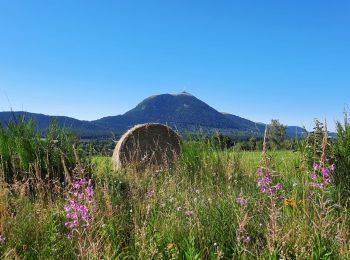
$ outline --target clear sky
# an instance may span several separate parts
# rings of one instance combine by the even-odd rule
[[[212,1],[168,0],[120,1],[54,0],[36,1],[0,0],[0,110],[23,110],[55,115],[66,115],[81,119],[93,120],[104,116],[121,114],[132,108],[143,99],[151,95],[165,93],[175,93],[186,90],[220,111],[235,114],[255,121],[267,122],[274,117],[286,124],[311,126],[314,118],[327,118],[332,129],[334,120],[342,117],[342,112],[350,103],[350,1],[324,1],[320,0],[280,1],[218,0]]]

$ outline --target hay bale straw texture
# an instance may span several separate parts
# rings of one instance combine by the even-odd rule
[[[178,157],[180,153],[180,146],[181,140],[178,134],[174,132],[170,127],[157,123],[147,123],[143,124],[137,125],[127,131],[118,142],[113,153],[113,162],[115,170],[123,168],[127,166],[135,166],[139,169],[143,169],[146,167],[153,167],[159,169],[171,165]]]

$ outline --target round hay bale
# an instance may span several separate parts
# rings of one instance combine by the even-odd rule
[[[113,153],[113,162],[115,170],[130,166],[136,166],[137,169],[143,169],[146,167],[153,167],[161,170],[163,167],[171,165],[178,157],[180,153],[180,146],[181,140],[178,134],[168,127],[159,123],[147,123],[138,125],[137,125],[127,131],[118,142]]]

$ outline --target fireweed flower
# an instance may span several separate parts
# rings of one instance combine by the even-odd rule
[[[263,172],[258,172],[258,173],[259,176],[263,176],[262,178],[259,178],[257,182],[257,186],[261,189],[262,192],[266,192],[268,190],[267,188],[269,185],[271,178],[271,176],[268,172],[264,177],[263,174]]]
[[[6,241],[6,237],[5,236],[0,234],[0,243],[4,243]]]
[[[333,172],[336,170],[336,165],[334,164],[332,164],[329,169]]]
[[[283,185],[279,183],[277,184],[273,187],[277,190],[281,190],[283,187]]]
[[[272,195],[274,195],[277,191],[282,190],[283,187],[282,184],[278,183],[276,185],[271,187],[271,188],[268,189],[268,192]]]
[[[285,196],[284,195],[280,195],[278,198],[279,201],[284,202],[285,198]]]
[[[239,196],[236,201],[237,201],[238,204],[242,207],[247,205],[247,200],[243,195],[242,191]]]
[[[313,180],[308,184],[312,187],[324,188],[330,184],[332,183],[332,175],[336,168],[336,167],[335,163],[328,167],[321,167],[316,163],[314,163],[314,168],[315,172],[311,174],[310,178]],[[315,166],[316,164],[317,166],[316,168]]]
[[[257,182],[257,186],[260,188],[261,192],[266,193],[270,193],[268,194],[273,195],[278,191],[283,189],[283,188],[282,184],[278,183],[276,185],[272,186],[271,185],[272,176],[271,175],[268,171],[264,176],[264,171],[263,173],[262,169],[259,169],[257,173],[261,178],[259,178]]]
[[[266,167],[264,171],[258,173],[259,177],[260,177],[257,181],[257,185],[260,189],[261,192],[266,194],[270,198],[270,202],[269,213],[270,211],[269,221],[267,224],[267,239],[273,243],[276,241],[278,226],[277,220],[279,208],[278,209],[277,202],[281,203],[283,198],[281,192],[284,186],[280,183],[277,183],[272,180],[272,176],[270,173],[270,169]],[[238,237],[244,241],[250,241],[250,236],[248,239],[248,235],[245,239],[242,239],[242,235]]]
[[[73,238],[76,231],[78,234],[81,229],[85,231],[88,226],[89,226],[91,217],[90,214],[92,203],[94,202],[93,197],[94,199],[94,193],[91,179],[88,180],[82,179],[75,182],[71,186],[71,190],[67,193],[67,199],[68,203],[64,207],[66,214],[66,220],[65,227],[69,229],[70,233],[68,236],[69,240]]]

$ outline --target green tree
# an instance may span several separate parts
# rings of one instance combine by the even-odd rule
[[[350,194],[350,123],[348,119],[347,113],[344,113],[344,120],[343,124],[339,121],[336,122],[337,137],[335,140],[333,148],[334,152],[337,169],[335,173],[335,179],[336,183],[341,189],[345,193],[343,197],[349,198]]]
[[[256,150],[256,143],[257,141],[255,136],[252,136],[249,140],[248,142],[249,150]]]
[[[307,157],[307,161],[310,166],[315,162],[319,161],[321,159],[322,149],[322,144],[324,136],[324,132],[327,131],[326,123],[322,123],[317,119],[315,119],[315,125],[312,132],[310,132],[306,138],[306,145],[305,150]],[[329,156],[328,157],[332,160],[333,160],[333,156],[330,145],[332,141],[330,137],[328,137],[328,144],[326,148],[326,152]]]
[[[272,119],[270,124],[268,126],[268,137],[270,145],[272,149],[280,149],[283,147],[283,143],[286,138],[286,130],[287,126],[284,125],[279,122],[280,121],[276,119]]]

